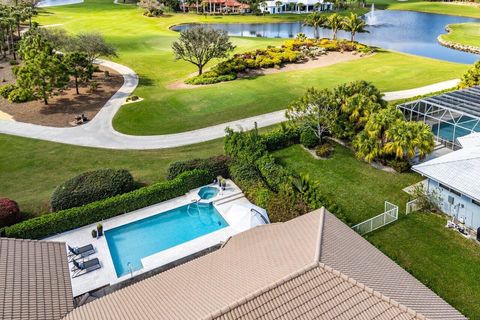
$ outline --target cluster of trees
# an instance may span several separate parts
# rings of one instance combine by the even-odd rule
[[[385,163],[393,159],[401,161],[408,161],[418,154],[421,158],[434,150],[434,137],[428,125],[420,122],[409,122],[405,120],[401,112],[393,106],[388,106],[386,101],[382,100],[382,95],[376,87],[366,81],[358,81],[341,85],[332,90],[326,89],[309,89],[304,96],[290,104],[286,112],[287,117],[292,125],[305,127],[313,132],[321,144],[325,135],[329,134],[352,143],[358,157],[370,162],[376,160]]]
[[[29,0],[19,0],[14,3],[4,2],[0,3],[0,52],[4,58],[10,57],[14,60],[17,60],[16,52],[17,42],[20,38],[21,34],[21,27],[22,23],[26,23],[27,21],[30,26],[32,25],[32,17],[38,14],[36,7],[38,2],[35,0],[27,1]]]
[[[314,30],[314,34],[315,38],[319,39],[319,28],[328,28],[332,30],[332,39],[336,40],[337,36],[338,30],[344,30],[350,32],[351,37],[350,41],[354,42],[356,34],[368,32],[369,31],[365,29],[366,25],[365,21],[356,14],[352,12],[349,16],[342,16],[336,13],[332,14],[328,16],[319,12],[315,12],[307,16],[304,21],[304,25],[312,27]]]
[[[466,88],[474,86],[480,85],[480,60],[479,60],[471,66],[471,67],[462,77],[461,81],[459,85],[460,88]]]
[[[74,81],[77,95],[79,92],[79,85],[88,82],[92,77],[94,70],[93,62],[100,56],[116,56],[116,51],[112,46],[106,43],[102,36],[97,33],[86,33],[70,36],[62,29],[42,29],[34,26],[26,32],[19,43],[19,55],[23,61],[20,65],[13,68],[13,72],[16,77],[16,84],[3,86],[0,90],[1,95],[13,102],[23,102],[36,99],[41,100],[47,105],[49,98],[65,89],[69,82],[71,77]],[[92,88],[96,85],[92,81]]]

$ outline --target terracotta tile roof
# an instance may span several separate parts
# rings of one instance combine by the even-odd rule
[[[242,233],[230,239],[224,247],[212,253],[89,303],[75,310],[66,316],[67,320],[108,319],[233,319],[329,319],[336,317],[343,319],[423,319],[423,312],[432,315],[445,311],[445,317],[437,319],[464,319],[459,313],[366,241],[328,212],[322,209],[284,223],[261,226]],[[396,286],[407,293],[426,295],[418,303],[395,291]],[[408,286],[389,280],[396,278],[409,284]],[[385,270],[389,272],[385,286],[383,279]],[[355,255],[370,257],[376,260],[368,261]],[[369,269],[382,267],[379,272]],[[359,260],[365,266],[357,266]],[[340,263],[340,259],[345,259],[344,264]],[[334,241],[340,242],[336,247]]]
[[[6,238],[0,238],[0,319],[5,320],[13,319],[30,320],[54,320],[62,318],[73,309],[73,298],[65,247],[65,243],[16,239]]]
[[[390,298],[418,312],[430,319],[443,319],[447,320],[466,319],[465,317],[424,285],[358,234],[331,214],[327,212],[325,216],[322,236],[321,257],[319,261],[347,275]]]

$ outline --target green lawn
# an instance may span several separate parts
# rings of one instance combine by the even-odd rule
[[[365,237],[386,254],[465,315],[471,319],[480,319],[480,283],[479,279],[480,271],[480,246],[464,238],[458,232],[444,228],[446,221],[446,217],[430,214],[415,213],[401,218],[402,219]]]
[[[380,8],[387,8],[393,10],[404,10],[425,12],[432,13],[444,14],[461,16],[477,18],[480,18],[480,8],[471,6],[442,2],[441,1],[435,2],[420,0],[410,0],[406,1],[390,0],[369,0],[368,4],[374,3]]]
[[[130,171],[136,180],[145,183],[150,183],[165,179],[166,168],[171,162],[195,158],[203,158],[223,153],[223,140],[219,139],[205,143],[178,148],[148,151],[120,151],[78,147],[23,138],[4,135],[0,135],[0,189],[0,197],[12,198],[18,202],[22,211],[28,214],[33,214],[48,211],[48,202],[54,188],[65,180],[82,172],[102,168],[124,168]]]
[[[464,23],[462,24],[454,24],[450,25],[451,31],[447,34],[441,35],[442,39],[452,42],[461,44],[466,45],[475,46],[480,48],[480,23]]]
[[[319,182],[321,190],[332,197],[345,211],[346,217],[353,223],[358,223],[383,212],[385,200],[400,206],[400,211],[404,212],[405,204],[408,200],[408,195],[400,190],[421,180],[419,175],[412,173],[397,174],[378,170],[367,164],[356,159],[351,150],[336,144],[333,156],[326,160],[317,160],[311,157],[299,144],[276,152],[273,154],[282,163],[296,172],[309,175],[314,180]]]
[[[292,21],[304,18],[298,15],[232,16],[205,17],[192,14],[175,14],[159,18],[149,18],[142,16],[141,10],[133,6],[121,6],[112,4],[110,0],[88,0],[83,4],[52,8],[48,8],[48,13],[43,12],[37,19],[41,24],[62,24],[64,28],[73,33],[81,31],[99,31],[113,44],[117,47],[120,55],[117,61],[134,69],[140,76],[140,84],[135,94],[145,98],[144,101],[123,107],[113,120],[116,129],[127,134],[144,135],[171,133],[190,130],[285,108],[290,101],[300,94],[308,87],[330,87],[350,80],[363,79],[372,81],[384,91],[397,90],[411,88],[458,77],[466,70],[467,66],[390,52],[381,52],[372,57],[318,69],[280,73],[247,80],[239,80],[191,90],[170,90],[165,87],[169,84],[184,79],[195,70],[195,66],[183,61],[174,61],[170,44],[178,37],[177,33],[168,29],[172,25],[189,22],[259,22]],[[232,38],[239,51],[281,44],[282,39],[248,38]]]

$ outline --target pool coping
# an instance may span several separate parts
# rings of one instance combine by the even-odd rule
[[[79,246],[90,244],[94,246],[96,252],[87,259],[99,258],[102,268],[72,279],[72,288],[74,297],[105,287],[119,284],[143,274],[150,273],[156,269],[181,259],[209,249],[218,245],[242,230],[231,225],[231,221],[226,214],[234,204],[250,204],[241,191],[231,180],[227,180],[227,188],[216,196],[204,202],[212,202],[215,208],[229,225],[223,228],[146,257],[141,259],[144,268],[120,277],[116,277],[116,272],[105,235],[97,239],[91,237],[91,230],[96,228],[96,223],[62,233],[45,239],[49,241],[61,241],[73,246]],[[104,231],[146,218],[184,205],[199,199],[198,192],[201,187],[190,191],[185,195],[150,206],[101,221]]]

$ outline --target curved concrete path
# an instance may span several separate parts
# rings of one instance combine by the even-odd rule
[[[191,131],[172,134],[148,136],[138,136],[126,135],[118,132],[113,128],[112,121],[115,114],[125,102],[127,98],[135,89],[138,84],[138,77],[134,71],[127,67],[110,61],[98,60],[99,64],[116,70],[124,76],[124,84],[111,98],[92,120],[86,124],[78,127],[64,128],[49,127],[27,123],[4,120],[0,120],[0,133],[61,143],[79,146],[93,147],[111,149],[127,149],[140,150],[176,147],[213,140],[224,136],[226,127],[248,130],[253,128],[255,121],[260,128],[285,121],[285,111],[283,110],[221,124]],[[415,89],[385,93],[385,100],[394,100],[412,97],[451,88],[455,87],[459,80],[451,80]]]

